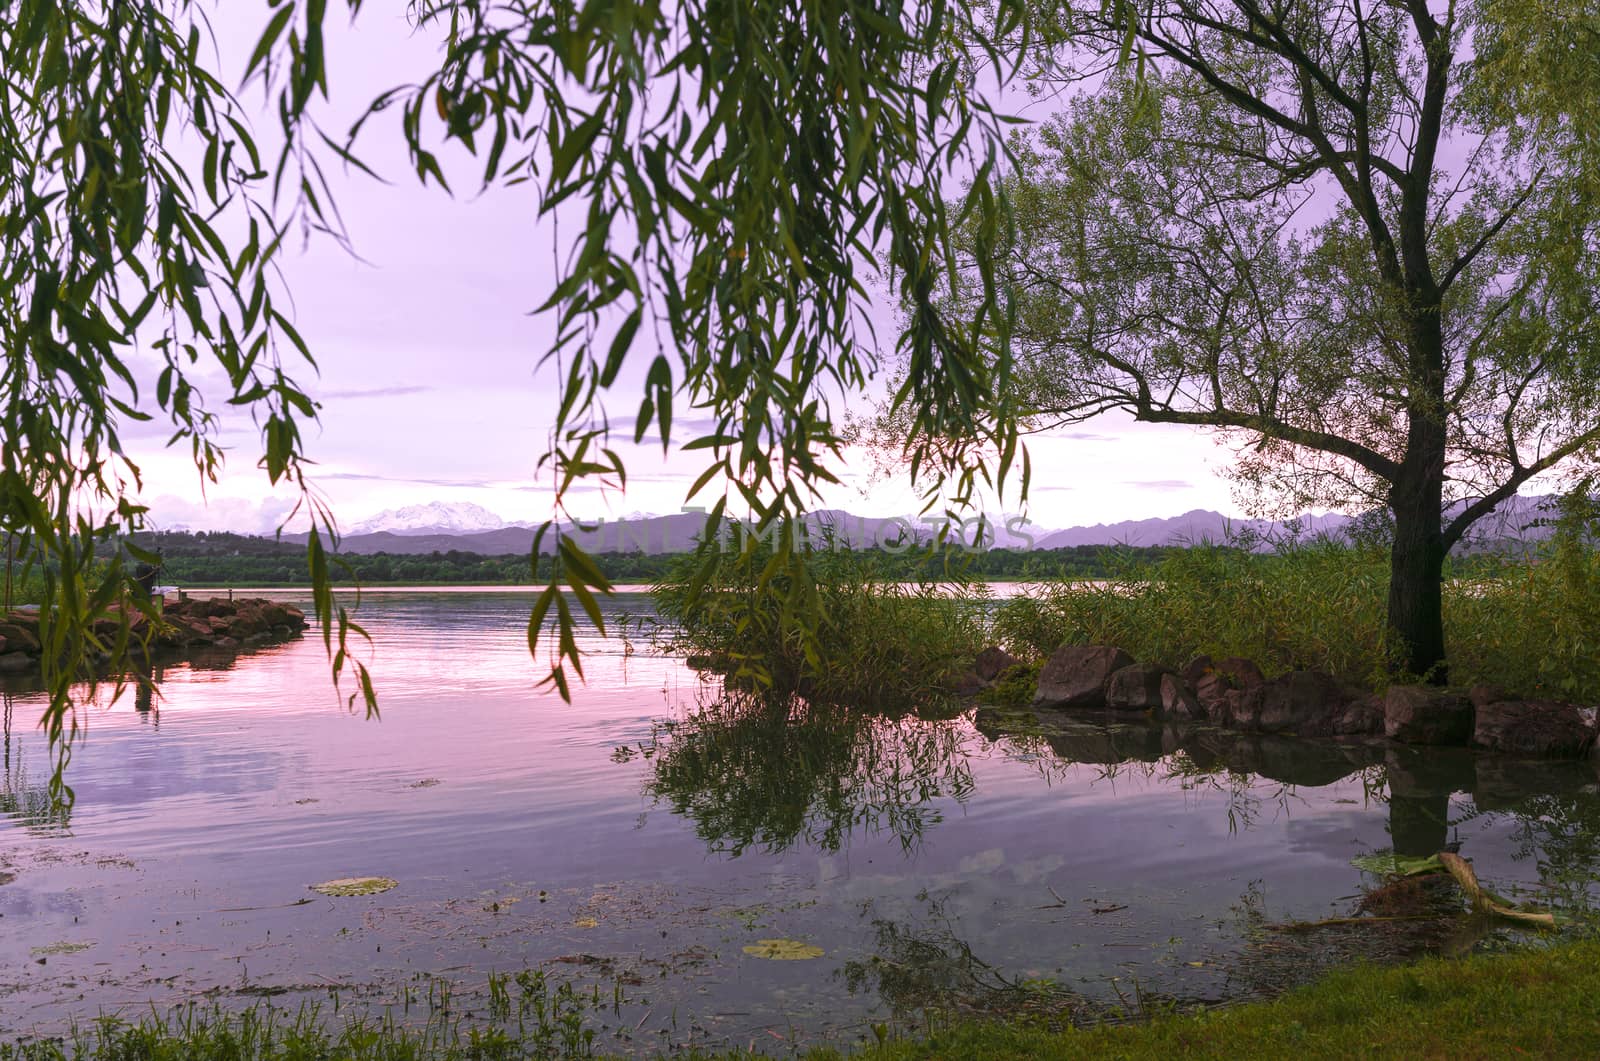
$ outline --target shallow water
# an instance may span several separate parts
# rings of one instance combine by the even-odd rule
[[[452,980],[469,1013],[489,973],[534,967],[599,988],[608,1004],[601,1047],[621,1052],[695,1043],[767,1047],[858,1040],[879,1021],[917,1023],[924,1008],[1044,980],[1099,1004],[1144,996],[1214,1001],[1273,987],[1316,966],[1299,953],[1284,956],[1262,924],[1348,914],[1367,877],[1349,859],[1393,846],[1417,854],[1454,841],[1495,889],[1579,909],[1590,903],[1600,852],[1600,796],[1591,767],[1242,740],[1215,733],[1082,725],[1035,737],[987,739],[966,720],[773,718],[727,705],[682,662],[590,637],[587,683],[571,706],[535,687],[541,671],[525,650],[526,595],[504,593],[387,593],[367,598],[360,616],[374,637],[382,721],[367,721],[330,691],[321,641],[310,638],[234,658],[165,667],[155,701],[128,696],[84,710],[89,729],[69,768],[78,800],[67,822],[49,815],[38,693],[7,693],[1,811],[0,1026],[11,1034],[57,1031],[67,1020],[195,1002],[402,1006],[435,976]],[[381,895],[329,898],[308,891],[315,882],[366,874],[395,878],[399,886]],[[822,948],[812,960],[773,961],[744,951],[775,938]]]

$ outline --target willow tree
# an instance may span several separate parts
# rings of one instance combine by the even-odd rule
[[[470,167],[474,184],[527,183],[538,189],[540,216],[570,221],[552,289],[528,293],[556,321],[554,346],[529,353],[557,377],[556,431],[538,466],[549,474],[555,504],[540,537],[556,534],[573,484],[588,480],[623,489],[627,471],[611,445],[607,401],[629,362],[644,363],[645,394],[624,398],[633,441],[652,431],[705,457],[713,526],[731,499],[767,524],[808,504],[838,446],[829,402],[862,387],[877,365],[878,347],[856,332],[870,277],[882,275],[913,310],[897,344],[910,367],[899,401],[931,435],[957,432],[996,453],[1002,478],[1016,443],[1003,365],[978,354],[974,337],[994,329],[995,289],[950,317],[935,295],[956,266],[949,234],[961,225],[992,241],[1005,215],[988,177],[1003,155],[1002,123],[969,79],[971,48],[1027,32],[1021,0],[685,0],[417,0],[410,9],[418,31],[440,40],[439,63],[419,81],[382,94],[356,129],[327,131],[315,119],[337,59],[325,45],[328,0],[273,0],[262,13],[260,39],[238,70],[219,67],[204,5],[193,0],[15,0],[0,3],[0,442],[0,527],[47,575],[42,624],[50,699],[44,723],[63,756],[76,727],[74,684],[104,655],[125,656],[136,621],[132,575],[109,541],[142,525],[138,470],[125,445],[130,430],[159,431],[190,452],[202,480],[218,473],[217,410],[229,404],[255,413],[265,476],[300,488],[312,523],[307,570],[336,677],[348,664],[349,617],[335,606],[327,575],[335,524],[308,475],[302,428],[318,411],[298,376],[312,370],[315,338],[298,334],[276,278],[287,244],[340,236],[324,166],[356,167],[374,135],[402,139],[419,180],[443,186]],[[570,669],[582,674],[573,621],[580,608],[600,623],[596,596],[609,586],[575,542],[561,540],[555,574],[529,620],[530,647],[550,634],[548,681],[568,696]],[[791,569],[788,621],[814,641],[824,621],[797,546],[787,539],[766,566]],[[689,441],[673,435],[674,412],[689,408],[716,428]],[[267,127],[233,95],[240,85],[263,89]],[[964,490],[983,472],[928,454]],[[946,201],[952,173],[980,177],[959,203]],[[1004,81],[1017,64],[991,49],[985,75]],[[372,708],[373,686],[358,665],[360,691]]]
[[[1387,639],[1396,670],[1446,680],[1440,585],[1446,554],[1477,521],[1539,474],[1581,469],[1600,453],[1600,19],[1595,2],[1552,5],[1482,0],[1151,0],[1127,20],[1082,3],[1057,10],[1068,44],[1041,64],[1041,74],[1072,85],[1064,112],[1023,138],[1004,185],[1016,212],[1014,238],[976,263],[997,265],[1011,285],[1016,388],[1030,428],[1049,428],[1116,411],[1140,421],[1219,429],[1239,444],[1239,474],[1266,502],[1387,506],[1394,520]],[[1141,80],[1106,72],[1109,58],[1132,41],[1141,57]]]

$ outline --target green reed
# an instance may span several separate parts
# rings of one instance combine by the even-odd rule
[[[983,588],[965,580],[958,561],[951,564],[949,581],[900,581],[904,568],[873,552],[821,547],[803,575],[810,581],[798,586],[786,575],[765,577],[766,546],[719,553],[711,577],[697,593],[695,583],[701,557],[689,554],[653,588],[659,619],[654,635],[666,648],[697,659],[730,676],[730,684],[785,695],[798,691],[813,702],[894,710],[924,704],[945,694],[950,678],[967,668],[986,641],[990,603]],[[783,618],[803,599],[819,600],[823,625],[815,638],[807,638]]]
[[[1038,658],[1064,643],[1116,644],[1143,661],[1178,667],[1199,654],[1255,659],[1268,675],[1298,668],[1320,669],[1349,682],[1381,688],[1390,681],[1385,642],[1388,555],[1380,543],[1288,542],[1267,553],[1251,551],[1247,543],[1203,544],[1172,552],[1157,563],[1124,562],[1110,579],[1094,583],[1050,582],[1029,595],[1005,603],[994,618],[996,636],[1021,655]],[[1496,683],[1523,695],[1600,701],[1600,554],[1583,534],[1564,528],[1550,540],[1517,553],[1454,559],[1447,571],[1444,611],[1447,647],[1453,684]]]

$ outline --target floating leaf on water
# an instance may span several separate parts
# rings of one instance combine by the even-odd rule
[[[340,897],[372,895],[382,893],[397,887],[397,881],[384,877],[352,877],[332,880],[310,886],[312,890],[324,895]]]
[[[30,953],[33,957],[40,957],[71,954],[80,952],[90,949],[92,943],[64,941],[60,941],[50,944],[31,948]]]
[[[1381,876],[1413,876],[1431,873],[1444,872],[1445,868],[1437,856],[1415,857],[1400,856],[1386,851],[1354,857],[1350,863],[1359,869]]]
[[[591,917],[580,917],[573,922],[576,927],[588,929],[597,927],[598,923],[598,919]]]
[[[817,946],[787,939],[761,939],[754,944],[743,947],[744,953],[760,958],[771,960],[808,960],[823,956],[825,951]]]

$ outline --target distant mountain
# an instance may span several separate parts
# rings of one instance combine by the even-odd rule
[[[990,548],[1049,549],[1103,545],[1160,546],[1220,542],[1247,532],[1261,542],[1261,549],[1290,537],[1341,536],[1358,518],[1338,514],[1310,515],[1283,521],[1233,519],[1211,510],[1194,510],[1175,517],[1127,521],[1053,531],[990,517],[986,538]],[[434,503],[393,510],[356,525],[341,538],[340,551],[356,554],[424,554],[455,551],[485,555],[528,553],[532,547],[535,528],[507,523],[478,505]],[[590,552],[670,553],[691,550],[704,528],[704,516],[693,512],[658,516],[631,515],[614,520],[562,525],[562,531]],[[928,542],[938,533],[937,519],[863,517],[828,509],[807,517],[814,536],[827,532],[852,547],[894,546],[907,541]],[[1495,547],[1509,540],[1535,540],[1548,536],[1548,529],[1529,526],[1549,514],[1550,497],[1515,497],[1473,527],[1463,548]],[[950,533],[972,542],[976,529],[971,523]],[[542,552],[554,550],[554,536],[542,543]],[[305,535],[284,534],[284,540],[304,542]]]
[[[352,536],[385,533],[400,535],[472,534],[502,529],[508,526],[502,518],[479,505],[462,502],[450,503],[432,502],[384,511],[351,527],[348,533]]]
[[[1045,534],[1036,541],[1034,548],[1049,549],[1093,545],[1165,546],[1223,542],[1231,536],[1246,534],[1269,540],[1278,540],[1289,536],[1297,530],[1300,536],[1335,535],[1344,531],[1353,521],[1352,517],[1334,514],[1320,516],[1306,515],[1292,521],[1269,521],[1232,518],[1210,510],[1193,510],[1176,517],[1156,518],[1072,528]]]
[[[1219,543],[1242,536],[1253,537],[1262,549],[1291,538],[1342,537],[1360,520],[1343,514],[1303,515],[1287,520],[1275,521],[1231,518],[1210,510],[1195,510],[1176,516],[1072,528],[1038,536],[1033,548],[1043,549],[1120,544],[1141,547]],[[1478,521],[1469,530],[1463,546],[1469,548],[1518,540],[1538,540],[1548,537],[1549,529],[1535,524],[1553,515],[1553,496],[1515,496]],[[1447,521],[1465,507],[1459,502],[1446,510]]]

